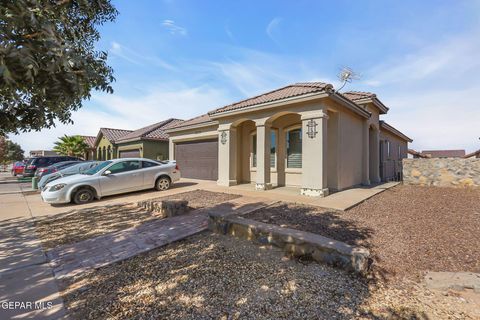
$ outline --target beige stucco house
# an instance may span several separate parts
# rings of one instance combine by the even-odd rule
[[[380,116],[388,112],[388,108],[372,93],[358,92],[336,93],[332,85],[318,82],[294,84],[219,108],[201,116],[183,122],[165,131],[169,134],[169,158],[178,162],[183,177],[216,180],[219,185],[228,186],[244,183],[254,183],[256,190],[265,190],[277,186],[298,186],[302,195],[321,196],[358,185],[363,185],[401,178],[401,160],[407,157],[407,143],[413,141],[393,127],[380,120]]]

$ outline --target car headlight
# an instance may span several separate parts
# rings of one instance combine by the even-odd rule
[[[50,187],[49,191],[51,191],[51,192],[60,190],[66,186],[66,184],[62,183],[61,184],[57,184],[51,187]]]

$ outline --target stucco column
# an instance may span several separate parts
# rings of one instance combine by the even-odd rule
[[[264,122],[256,123],[257,135],[257,151],[256,149],[257,157],[256,187],[255,185],[256,190],[267,190],[272,188],[270,177],[270,142],[271,138],[270,133],[270,125]]]
[[[362,179],[362,184],[367,186],[370,185],[370,176],[369,169],[370,165],[369,161],[369,147],[370,143],[369,130],[369,124],[368,120],[364,120],[363,123],[363,136],[362,157],[363,170]]]
[[[319,196],[324,197],[328,195],[327,178],[328,173],[327,168],[327,152],[328,148],[327,129],[327,124],[328,116],[325,112],[321,111],[316,113],[303,114],[301,118],[302,122],[302,183],[301,194],[309,196]]]
[[[231,186],[237,184],[236,173],[236,164],[237,160],[236,153],[237,148],[236,145],[236,129],[230,125],[220,125],[218,131],[218,177],[217,184],[223,186]]]
[[[381,182],[380,175],[380,147],[379,143],[380,141],[379,134],[379,130],[375,128],[372,133],[373,137],[372,138],[372,143],[369,148],[373,148],[371,154],[373,158],[372,160],[371,158],[372,165],[371,169],[373,170],[372,175],[372,183],[379,183]]]

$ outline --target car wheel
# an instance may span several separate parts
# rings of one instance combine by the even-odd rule
[[[82,204],[87,203],[92,201],[94,197],[93,191],[87,188],[83,188],[78,190],[74,193],[73,199],[74,203],[78,204]]]
[[[155,186],[155,189],[159,191],[163,191],[169,189],[170,187],[170,179],[167,177],[164,176],[157,179]]]

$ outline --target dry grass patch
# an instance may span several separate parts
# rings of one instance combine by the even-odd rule
[[[131,203],[122,203],[103,206],[99,206],[83,209],[72,210],[68,212],[44,217],[38,217],[36,223],[36,231],[45,248],[49,249],[58,246],[77,242],[109,233],[137,226],[150,220],[161,218]],[[154,199],[159,201],[176,199],[189,201],[189,207],[191,210],[211,207],[219,203],[240,197],[237,195],[199,190],[195,190],[157,198]]]

